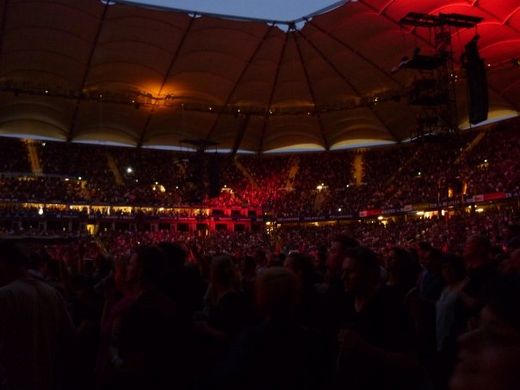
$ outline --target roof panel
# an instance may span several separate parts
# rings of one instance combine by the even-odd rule
[[[73,105],[68,99],[53,98],[51,99],[40,96],[24,95],[19,95],[9,92],[0,92],[0,120],[8,121],[28,119],[47,123],[56,129],[56,134],[61,136],[68,132],[72,115]],[[28,134],[26,129],[20,129],[24,134]],[[49,137],[53,134],[47,134]]]
[[[313,99],[310,93],[304,70],[298,52],[298,48],[294,39],[295,33],[291,32],[285,50],[285,54],[280,65],[277,83],[275,87],[272,106],[293,106],[313,104]]]
[[[206,136],[215,119],[214,115],[210,113],[188,112],[181,109],[172,109],[166,108],[159,111],[154,114],[149,126],[144,143],[151,144],[157,144],[162,139],[171,139],[174,145],[180,145],[180,140],[187,139],[204,139]]]
[[[263,106],[267,107],[274,82],[278,66],[278,62],[280,58],[284,44],[285,36],[280,30],[275,28],[270,30],[264,39],[255,56],[246,70],[240,83],[237,87],[234,95],[233,102],[247,104],[249,101],[251,105]]]
[[[274,116],[270,117],[264,132],[263,150],[268,150],[292,146],[295,139],[299,140],[298,144],[309,143],[324,146],[319,124],[316,116],[301,115],[299,116]]]
[[[89,1],[79,1],[75,3],[68,1],[47,2],[49,1],[32,2],[19,0],[9,2],[8,7],[4,10],[5,18],[5,25],[1,43],[2,52],[0,63],[0,77],[15,80],[23,80],[27,78],[34,81],[60,85],[67,88],[78,88],[81,83],[82,75],[95,35],[96,26],[103,8]]]
[[[409,138],[416,119],[415,109],[407,105],[405,99],[368,106],[368,99],[384,92],[403,93],[415,76],[411,70],[392,75],[389,71],[417,46],[428,53],[427,34],[419,29],[401,29],[397,21],[409,12],[461,12],[483,16],[485,20],[479,28],[481,54],[489,64],[490,106],[494,113],[510,112],[519,106],[520,68],[513,65],[512,59],[520,57],[520,16],[518,0],[467,2],[460,0],[359,0],[314,18],[300,31],[291,30],[287,33],[265,23],[203,16],[194,18],[184,13],[119,4],[106,6],[98,0],[12,0],[0,3],[0,16],[5,15],[0,45],[0,92],[0,109],[0,132],[27,134],[64,139],[73,128],[73,139],[151,145],[178,145],[183,138],[212,138],[231,150],[239,142],[241,150],[268,150],[304,144],[335,145],[358,139],[388,140]],[[475,29],[452,31],[457,62],[465,43],[473,37]],[[460,83],[458,90],[460,123],[467,116],[465,83]],[[252,114],[244,130],[240,118],[232,114],[238,108]],[[321,115],[306,115],[316,102]],[[90,94],[107,96],[96,102]],[[174,99],[159,100],[169,95]],[[267,116],[269,107],[275,111]]]
[[[190,17],[186,15],[167,13],[159,11],[119,5],[109,7],[99,35],[99,41],[93,53],[93,57],[88,79],[87,85],[96,88],[124,88],[133,89],[154,95],[158,95],[169,68],[171,62],[189,23]]]

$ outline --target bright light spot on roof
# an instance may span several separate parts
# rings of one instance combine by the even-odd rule
[[[335,8],[349,1],[350,0],[285,0],[281,1],[277,0],[218,1],[212,0],[126,0],[120,2],[134,3],[145,5],[212,14],[233,16],[241,18],[259,19],[273,21],[292,21],[306,16],[324,13]],[[117,3],[117,0],[112,1]]]
[[[357,148],[381,146],[395,144],[395,141],[385,140],[363,139],[354,139],[352,140],[347,140],[339,142],[335,144],[331,148],[331,150],[354,149]]]

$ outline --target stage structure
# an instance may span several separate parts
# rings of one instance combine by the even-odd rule
[[[187,145],[195,151],[189,158],[189,164],[185,183],[188,189],[188,201],[195,203],[202,203],[205,198],[213,198],[219,195],[220,191],[219,167],[217,159],[207,153],[210,148],[218,146],[218,143],[204,139],[184,139],[179,142]]]
[[[411,12],[400,20],[401,26],[409,26],[428,29],[429,43],[434,50],[433,54],[422,54],[420,48],[415,49],[411,58],[404,57],[399,65],[395,70],[408,69],[415,71],[416,75],[408,96],[409,104],[421,108],[417,118],[416,133],[413,138],[421,138],[427,135],[452,134],[458,131],[456,88],[456,84],[459,80],[459,76],[455,71],[455,61],[452,43],[452,30],[456,28],[473,28],[482,21],[483,18],[452,13],[435,15]]]

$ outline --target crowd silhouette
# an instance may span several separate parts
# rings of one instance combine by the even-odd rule
[[[223,156],[219,161],[223,191],[220,196],[202,201],[208,208],[257,206],[271,216],[274,222],[257,231],[101,230],[94,236],[26,229],[25,236],[3,230],[0,242],[0,390],[218,389],[404,389],[501,390],[518,388],[517,368],[520,357],[520,234],[518,138],[514,127],[480,135],[472,131],[452,138],[371,150],[276,156]],[[31,168],[22,141],[1,141],[0,214],[3,219],[34,218],[43,210],[26,202],[46,202],[45,216],[82,216],[87,209],[59,208],[51,203],[99,202],[163,207],[189,204],[183,180],[190,168],[189,154],[46,142],[32,144],[38,149],[43,175],[27,174]],[[360,210],[397,208],[416,203],[433,204],[437,211],[430,218],[414,216],[358,219]],[[275,219],[293,216],[331,216],[340,213],[352,216],[339,222],[278,224]],[[490,204],[479,210],[464,203],[469,197],[491,193],[507,193],[503,202]],[[354,166],[362,161],[363,178],[356,178]],[[454,199],[451,210],[440,213],[441,204]]]

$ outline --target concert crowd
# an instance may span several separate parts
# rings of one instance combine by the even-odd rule
[[[281,227],[269,233],[216,232],[208,235],[175,232],[107,233],[98,236],[23,243],[5,240],[0,243],[0,312],[12,314],[3,317],[0,326],[0,382],[8,389],[44,389],[65,388],[88,389],[248,388],[367,389],[445,389],[516,388],[520,329],[517,306],[520,290],[520,227],[515,209],[503,209],[477,215],[461,215],[448,220],[439,219],[390,223],[360,223],[341,225]]]
[[[482,132],[472,131],[450,137],[425,139],[420,142],[360,151],[341,151],[288,155],[257,156],[243,155],[233,157],[208,153],[209,157],[195,164],[193,154],[156,150],[123,148],[50,142],[40,142],[35,146],[39,151],[41,173],[29,173],[29,164],[19,141],[0,141],[0,150],[7,158],[2,163],[0,177],[0,200],[15,202],[59,202],[71,204],[106,204],[132,206],[175,207],[202,205],[209,207],[259,207],[275,217],[312,216],[353,214],[369,209],[396,209],[412,204],[438,204],[455,199],[461,200],[488,193],[520,194],[520,168],[517,153],[520,147],[517,122],[505,127]],[[207,172],[211,166],[218,168],[219,176],[212,183]],[[357,155],[362,155],[359,170],[355,168]]]
[[[463,199],[486,193],[508,193],[510,201],[479,209],[460,205],[430,218],[347,219],[341,222],[308,224],[267,224],[259,231],[101,231],[96,235],[62,234],[16,239],[6,233],[0,241],[0,390],[37,389],[121,390],[144,389],[404,389],[501,390],[518,388],[518,363],[520,359],[520,211],[517,199],[520,182],[518,130],[514,127],[484,134],[481,140],[474,131],[452,138],[365,151],[259,157],[255,156],[224,157],[211,160],[219,165],[221,195],[201,200],[212,207],[257,205],[275,217],[351,213],[373,208],[395,208],[416,203],[438,204],[452,197]],[[197,198],[196,181],[190,181],[193,159],[189,154],[41,142],[36,144],[43,175],[20,175],[32,169],[20,141],[1,141],[0,216],[11,218],[40,216],[40,207],[20,207],[23,202],[102,202],[166,207],[189,203]],[[48,213],[63,213],[50,207]],[[69,209],[70,214],[87,212]]]

